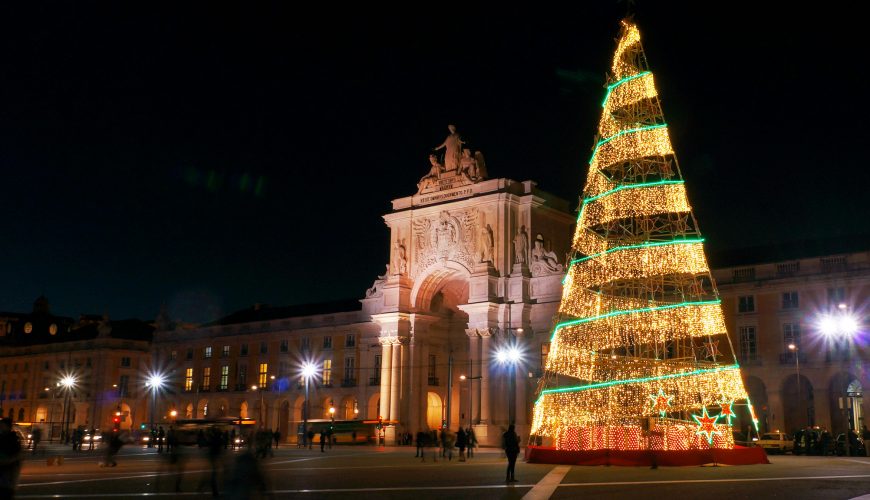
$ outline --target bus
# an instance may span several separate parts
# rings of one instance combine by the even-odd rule
[[[308,429],[314,431],[314,437],[313,444],[318,445],[320,441],[320,434],[322,430],[328,430],[332,427],[333,435],[333,442],[336,444],[373,444],[377,443],[379,433],[378,428],[378,420],[342,420],[320,419],[310,419],[308,422]],[[297,425],[297,435],[298,443],[302,444],[304,433],[304,422]]]

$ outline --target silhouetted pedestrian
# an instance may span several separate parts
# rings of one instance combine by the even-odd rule
[[[10,499],[14,498],[14,494],[20,473],[21,465],[21,452],[22,446],[19,437],[12,429],[12,419],[3,417],[0,421],[0,498],[6,499]]]
[[[326,429],[322,429],[320,435],[320,444],[321,452],[325,452],[324,446],[325,448],[326,441],[328,438]]]
[[[273,433],[273,437],[275,444],[275,445],[276,450],[279,446],[279,445],[281,434],[277,428]]]
[[[508,460],[508,465],[506,473],[506,482],[516,482],[515,475],[515,468],[517,457],[520,451],[519,440],[519,436],[516,434],[514,425],[512,423],[503,435],[503,447]]]
[[[166,437],[166,433],[161,425],[158,430],[157,435],[158,453],[163,453],[164,443]]]
[[[465,460],[465,451],[467,444],[467,436],[464,430],[460,427],[456,435],[456,446],[459,450],[459,461],[464,462]]]

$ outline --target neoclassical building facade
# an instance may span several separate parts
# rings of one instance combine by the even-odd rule
[[[566,201],[538,189],[533,181],[517,182],[506,178],[486,179],[482,156],[477,152],[476,158],[467,153],[448,168],[432,156],[432,171],[420,181],[417,194],[392,201],[393,211],[383,217],[389,230],[390,262],[357,304],[334,304],[321,310],[297,308],[254,308],[192,330],[167,326],[155,332],[154,361],[170,373],[172,386],[157,408],[163,419],[173,411],[187,417],[238,416],[260,419],[292,440],[304,415],[305,393],[300,371],[306,361],[317,366],[317,374],[309,383],[309,418],[330,418],[329,408],[336,408],[336,419],[383,419],[387,443],[400,434],[441,427],[474,426],[481,443],[495,444],[511,413],[507,406],[512,403],[519,433],[527,432],[531,408],[553,320],[560,300],[562,277],[575,217]],[[523,355],[516,365],[497,362],[497,351],[514,345]]]
[[[870,408],[862,389],[870,386],[870,340],[867,329],[868,295],[870,291],[870,252],[864,251],[768,262],[715,269],[713,273],[719,287],[728,330],[740,363],[747,390],[756,406],[764,429],[790,431],[811,425],[842,433],[847,425],[860,429]],[[851,318],[858,331],[851,332],[837,324],[844,318]]]

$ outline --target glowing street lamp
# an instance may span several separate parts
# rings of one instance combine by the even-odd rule
[[[152,402],[150,416],[150,427],[152,436],[154,436],[154,429],[155,425],[154,418],[157,398],[157,394],[164,386],[166,382],[166,378],[163,374],[155,372],[148,375],[145,385],[151,390],[152,396]],[[153,440],[149,438],[148,447],[153,447]]]
[[[516,415],[516,367],[522,358],[522,354],[517,344],[500,347],[496,352],[496,361],[501,364],[508,365],[509,369],[509,425],[515,423]]]
[[[794,352],[795,361],[796,365],[797,389],[798,395],[798,407],[802,413],[804,413],[807,418],[806,419],[807,425],[809,425],[808,416],[806,410],[806,408],[802,408],[802,399],[800,379],[799,364],[799,347],[793,343],[788,344],[788,349]]]
[[[77,378],[71,374],[66,374],[57,384],[57,386],[62,388],[65,392],[64,407],[64,425],[62,426],[64,435],[64,443],[69,443],[69,438],[70,412],[71,402],[70,403],[72,389],[77,385]]]
[[[303,444],[308,438],[308,430],[309,406],[309,387],[310,379],[316,375],[316,365],[310,362],[305,362],[302,367],[302,375],[305,381],[305,400],[303,410]],[[310,447],[312,443],[308,443]]]
[[[820,317],[818,321],[819,329],[824,336],[831,337],[841,337],[850,338],[858,332],[859,328],[859,323],[857,318],[842,307],[839,313],[824,315]]]

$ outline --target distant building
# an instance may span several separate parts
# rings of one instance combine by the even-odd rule
[[[861,429],[868,410],[863,397],[864,388],[870,388],[870,336],[865,319],[870,305],[870,252],[864,251],[714,269],[713,273],[719,288],[729,333],[741,366],[747,389],[765,429],[790,432],[808,425],[824,427],[834,432],[844,432],[848,421],[855,428]],[[856,326],[859,332],[849,334]]]
[[[27,422],[43,426],[46,438],[58,437],[67,419],[66,408],[70,430],[80,426],[111,429],[114,413],[121,412],[121,427],[127,429],[146,420],[147,405],[144,398],[143,375],[149,367],[151,338],[154,326],[138,320],[111,321],[107,317],[83,316],[78,319],[52,315],[46,297],[38,297],[31,313],[0,312],[0,412],[16,422]],[[73,383],[68,390],[61,382],[66,377]]]

